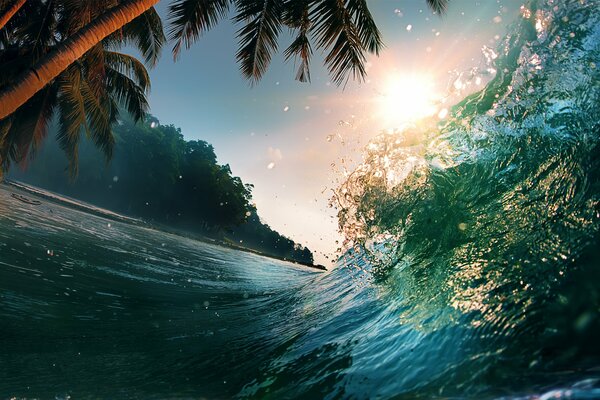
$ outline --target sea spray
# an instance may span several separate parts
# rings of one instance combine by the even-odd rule
[[[520,22],[511,28],[497,48],[485,50],[493,63],[479,69],[496,71],[483,90],[469,96],[437,118],[389,131],[374,140],[365,150],[365,161],[336,192],[342,230],[346,234],[348,249],[331,272],[318,274],[277,261],[83,213],[44,200],[38,207],[13,198],[6,187],[0,188],[0,398],[232,398],[505,398],[596,398],[599,393],[600,228],[599,74],[599,1],[567,1],[525,4]]]
[[[599,4],[594,1],[550,1],[531,2],[521,7],[521,17],[494,50],[484,49],[495,75],[480,92],[469,95],[443,115],[382,133],[366,146],[362,162],[334,194],[341,231],[345,236],[348,250],[342,264],[349,267],[347,272],[371,282],[388,304],[398,304],[403,321],[433,330],[459,324],[465,338],[476,339],[481,351],[531,373],[572,368],[577,356],[590,352],[582,364],[593,367],[598,361],[598,346],[591,343],[598,330],[598,290],[589,288],[600,283],[597,268],[600,222],[600,26]],[[531,357],[516,356],[525,350]]]

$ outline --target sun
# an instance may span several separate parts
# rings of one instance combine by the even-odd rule
[[[403,124],[421,119],[435,114],[437,110],[437,105],[440,99],[435,93],[434,82],[432,78],[425,75],[411,74],[409,75],[398,75],[390,76],[386,81],[381,91],[381,95],[378,100],[378,109],[383,122],[391,128],[397,127]]]

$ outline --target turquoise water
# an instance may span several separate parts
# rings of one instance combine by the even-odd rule
[[[496,77],[482,91],[458,103],[443,122],[427,122],[377,138],[365,149],[365,161],[337,192],[341,226],[349,248],[332,272],[320,273],[271,260],[93,216],[45,202],[37,207],[14,200],[5,187],[0,193],[0,398],[232,398],[556,398],[600,398],[600,167],[600,14],[597,0],[530,3],[495,51]]]

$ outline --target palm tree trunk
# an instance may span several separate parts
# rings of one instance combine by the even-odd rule
[[[17,0],[8,8],[4,14],[0,16],[0,29],[2,29],[6,24],[22,7],[25,4],[26,0]]]
[[[40,90],[54,79],[70,65],[103,39],[154,6],[160,0],[129,0],[111,9],[56,47],[56,49],[41,60],[32,68],[24,72],[11,84],[0,90],[0,120],[14,112]]]

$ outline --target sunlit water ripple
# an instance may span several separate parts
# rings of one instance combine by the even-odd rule
[[[377,138],[366,149],[365,162],[338,191],[341,226],[351,247],[331,273],[320,273],[281,262],[87,214],[47,202],[35,207],[11,198],[9,188],[0,189],[0,398],[252,398],[537,398],[600,398],[600,272],[598,265],[600,246],[600,109],[600,18],[598,1],[545,1],[529,4],[497,49],[496,76],[483,91],[460,102],[444,121],[414,126],[422,140],[406,144],[403,131]]]

